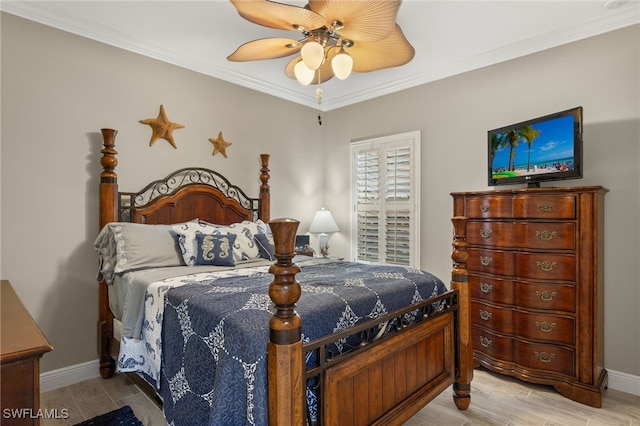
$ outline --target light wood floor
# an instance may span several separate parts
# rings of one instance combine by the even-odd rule
[[[597,426],[622,425],[640,426],[640,397],[611,389],[604,391],[603,408],[597,409],[571,401],[561,396],[550,387],[534,385],[490,373],[485,370],[475,370],[472,385],[472,403],[467,411],[458,411],[453,402],[450,389],[444,392],[407,422],[405,426],[502,425],[564,425],[568,426],[579,425]],[[41,409],[68,409],[69,418],[62,420],[43,420],[41,424],[45,426],[54,425],[58,426],[74,424],[125,405],[130,405],[140,420],[147,426],[162,426],[166,424],[158,405],[125,376],[118,375],[108,380],[97,378],[41,394]]]

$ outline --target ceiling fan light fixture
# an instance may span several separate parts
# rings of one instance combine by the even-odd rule
[[[313,71],[317,70],[321,66],[324,59],[324,50],[323,46],[319,43],[315,41],[309,41],[304,44],[301,50],[302,59],[307,68]]]
[[[402,0],[357,0],[352,1],[330,0],[307,0],[308,4],[304,6],[291,5],[272,0],[230,0],[242,18],[259,25],[280,30],[294,30],[302,33],[302,37],[296,40],[288,38],[274,37],[253,40],[240,46],[228,59],[232,61],[245,61],[280,58],[296,54],[301,55],[289,60],[284,70],[287,77],[298,80],[303,85],[320,85],[334,77],[344,80],[353,72],[363,73],[404,65],[413,59],[415,51],[396,22],[397,15]],[[320,105],[322,101],[322,90],[320,86],[316,92],[316,99]],[[623,3],[629,0],[600,0],[606,3]],[[318,113],[319,125],[322,117]]]
[[[303,60],[301,60],[294,66],[294,74],[298,82],[305,86],[309,85],[312,81],[315,75],[315,72],[306,66]]]
[[[338,54],[335,55],[331,62],[332,68],[336,77],[342,80],[346,79],[350,75],[353,68],[353,59],[342,47]]]

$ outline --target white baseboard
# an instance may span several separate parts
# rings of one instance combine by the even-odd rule
[[[94,360],[88,362],[43,373],[40,376],[40,382],[41,392],[45,392],[93,378],[99,377],[99,360]],[[608,388],[617,390],[640,396],[640,376],[636,376],[613,370],[608,370]]]
[[[40,374],[40,391],[45,392],[63,387],[100,376],[99,369],[99,360],[95,360],[59,369],[46,372]]]
[[[612,370],[607,370],[608,374],[608,388],[621,391],[635,395],[640,396],[640,376],[636,376],[625,373]]]

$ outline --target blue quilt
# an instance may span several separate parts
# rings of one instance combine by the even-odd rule
[[[269,338],[268,322],[273,313],[273,305],[268,295],[268,286],[274,280],[271,274],[263,273],[248,277],[227,277],[208,282],[187,285],[169,290],[165,298],[162,338],[163,344],[163,362],[160,391],[167,420],[171,425],[268,425],[266,346]],[[426,272],[405,267],[368,265],[346,262],[329,261],[319,264],[301,265],[301,272],[296,276],[302,287],[302,294],[296,308],[303,321],[303,341],[310,341],[445,292],[447,287],[437,278]],[[343,348],[338,344],[337,352]]]

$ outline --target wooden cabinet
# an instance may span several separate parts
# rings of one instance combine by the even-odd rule
[[[1,388],[0,412],[1,424],[14,426],[23,425],[40,425],[39,406],[40,381],[39,372],[39,360],[43,354],[53,349],[16,294],[9,281],[2,280],[0,298],[0,366]]]
[[[454,215],[469,217],[467,229],[469,281],[472,299],[471,306],[472,330],[475,363],[493,371],[531,382],[551,385],[563,395],[573,400],[596,407],[601,407],[601,394],[607,383],[607,373],[604,368],[603,303],[603,222],[605,189],[598,186],[567,188],[539,188],[453,193]]]

